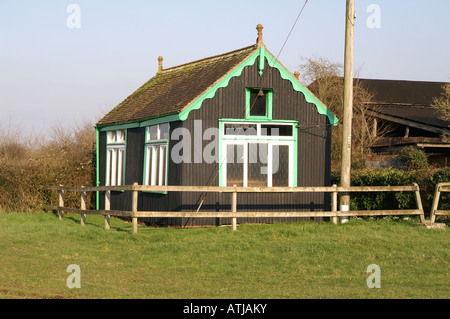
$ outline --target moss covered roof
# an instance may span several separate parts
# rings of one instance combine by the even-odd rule
[[[131,122],[153,118],[161,115],[178,113],[185,108],[243,61],[254,53],[258,49],[258,45],[253,45],[238,50],[192,62],[178,66],[164,69],[144,84],[118,105],[99,121],[96,125],[100,126]]]

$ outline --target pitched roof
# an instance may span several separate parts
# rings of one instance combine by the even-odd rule
[[[154,117],[162,115],[167,115],[180,112],[204,92],[205,92],[234,68],[258,50],[259,45],[253,45],[238,50],[165,69],[158,73],[123,101],[97,123],[98,126],[125,123]]]
[[[386,103],[410,105],[424,105],[428,106],[431,104],[433,97],[439,97],[443,91],[442,87],[447,83],[443,82],[414,81],[396,80],[367,79],[354,79],[367,88],[374,94],[373,101],[377,103]]]
[[[392,119],[398,118],[440,128],[449,128],[450,122],[441,119],[441,115],[439,111],[431,107],[433,98],[438,97],[443,93],[443,86],[447,83],[443,82],[409,81],[392,80],[358,79],[359,83],[373,93],[372,101],[368,104],[368,108],[374,112],[392,117]]]
[[[399,105],[373,105],[368,109],[377,113],[389,116],[393,119],[397,118],[424,124],[426,125],[443,128],[447,128],[450,126],[450,122],[441,119],[441,115],[439,111],[431,107],[423,106],[419,106],[409,105],[405,106]]]

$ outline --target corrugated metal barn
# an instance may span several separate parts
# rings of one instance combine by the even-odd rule
[[[332,126],[337,124],[337,120],[313,94],[268,51],[262,40],[262,26],[258,25],[258,38],[256,44],[235,51],[170,68],[163,68],[160,56],[158,73],[122,102],[97,123],[97,185],[129,185],[136,182],[141,185],[236,186],[330,186],[330,155]],[[165,193],[139,192],[138,211],[196,211],[201,203],[201,211],[230,211],[230,194],[210,193],[171,192]],[[321,193],[244,193],[239,196],[238,211],[298,211],[329,210],[329,195]],[[230,224],[230,218],[151,218],[146,221],[157,224],[181,226],[192,225],[215,225]],[[127,192],[111,192],[111,209],[130,210],[132,196]],[[240,218],[238,222],[261,223],[298,220],[298,218]],[[98,204],[101,209],[104,194],[100,193]]]

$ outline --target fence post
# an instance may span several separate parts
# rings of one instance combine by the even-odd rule
[[[81,193],[81,210],[86,210],[86,193],[87,192],[83,191]],[[81,214],[81,225],[84,226],[85,226],[86,218],[86,214]],[[84,186],[80,186],[83,188],[84,188]]]
[[[421,223],[425,223],[424,211],[423,208],[420,194],[420,190],[418,185],[417,183],[413,183],[414,186],[417,187],[417,191],[416,189],[415,194],[416,201],[418,208],[421,212],[420,219]]]
[[[337,212],[337,195],[338,195],[337,191],[333,191],[332,194],[332,199],[331,208],[332,212]],[[332,217],[333,224],[337,225],[338,224],[338,220],[337,215],[336,215]],[[333,187],[337,187],[336,183],[335,185],[334,183]]]
[[[438,208],[439,199],[441,191],[440,193],[440,189],[441,185],[442,184],[438,183],[435,188],[435,191],[432,206],[430,216],[430,223],[435,223],[435,217],[436,217],[435,213]]]
[[[105,193],[105,210],[110,210],[110,199],[111,191],[109,190],[108,189]],[[105,214],[105,230],[109,230],[110,228],[110,216],[109,214]]]
[[[59,191],[58,202],[58,206],[63,207],[64,207],[64,190],[60,189]],[[62,220],[63,216],[63,211],[61,208],[58,210],[59,220]],[[63,187],[63,185],[58,185],[61,187]]]
[[[232,212],[235,213],[237,212],[237,193],[235,189],[232,194]],[[236,217],[232,217],[232,230],[235,231],[236,231],[237,227],[237,219]],[[234,184],[233,187],[235,187],[238,185]]]
[[[132,225],[133,231],[132,229],[133,234],[136,234],[137,232],[137,219],[136,215],[138,206],[138,191],[133,188],[132,199]],[[133,186],[137,186],[138,184],[136,181],[133,185]]]

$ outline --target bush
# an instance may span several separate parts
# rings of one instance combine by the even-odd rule
[[[416,148],[412,146],[408,146],[408,147],[403,148],[400,153],[399,158],[404,164],[405,168],[409,170],[425,169],[429,168],[428,159],[426,154],[423,150],[419,149]]]
[[[93,186],[95,179],[95,131],[92,124],[86,123],[71,129],[64,129],[54,128],[53,139],[44,141],[42,137],[24,137],[12,130],[3,130],[0,126],[0,211],[25,212],[33,212],[42,211],[45,205],[57,203],[57,192],[45,190],[46,186],[62,184],[66,186]],[[66,193],[65,200],[68,206],[77,208],[80,204],[80,195],[76,193]],[[92,207],[93,199],[88,197],[88,208]]]
[[[429,190],[427,195],[428,197],[428,201],[432,202],[434,194],[434,190],[435,190],[434,186],[439,183],[450,182],[450,168],[446,168],[444,169],[438,170],[432,174],[430,181]],[[439,209],[446,210],[450,210],[450,193],[445,192],[447,193],[441,193],[441,197],[439,203]]]

